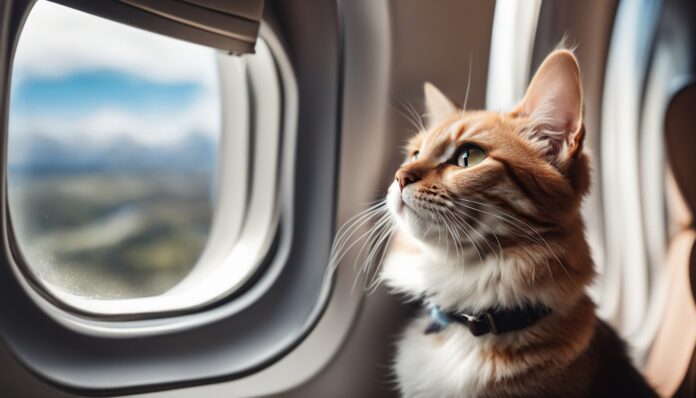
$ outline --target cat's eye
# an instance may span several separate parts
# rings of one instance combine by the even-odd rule
[[[478,146],[472,145],[463,146],[457,155],[456,162],[458,166],[463,167],[470,167],[475,165],[481,162],[486,158],[486,154],[484,150]]]
[[[417,149],[415,152],[414,151],[410,158],[410,161],[414,161],[418,159],[420,153]]]

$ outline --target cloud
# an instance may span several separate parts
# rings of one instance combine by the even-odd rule
[[[158,82],[189,81],[214,82],[217,78],[215,53],[213,49],[145,31],[78,11],[44,0],[40,0],[34,5],[20,36],[14,63],[14,70],[21,74],[49,77],[58,77],[84,70],[105,69],[117,69]]]
[[[63,114],[67,117],[84,114],[105,106],[116,106],[136,112],[149,112],[166,110],[177,112],[201,95],[215,95],[210,88],[206,90],[200,82],[165,83],[155,82],[120,71],[85,71],[58,78],[45,78],[33,76],[16,83],[12,86],[11,111],[20,113],[31,112],[35,114],[58,113]]]
[[[105,107],[77,118],[68,118],[57,115],[18,115],[10,120],[10,134],[30,139],[33,134],[40,134],[59,138],[65,141],[78,141],[83,143],[85,148],[110,142],[121,137],[127,137],[143,145],[166,145],[178,142],[190,133],[204,134],[213,138],[220,134],[221,125],[220,106],[212,97],[201,98],[182,112],[173,113],[131,112],[115,107]]]
[[[80,12],[67,7],[41,0],[36,3],[29,16],[20,37],[13,68],[13,90],[21,87],[22,79],[41,79],[69,81],[69,77],[97,70],[112,70],[125,75],[131,75],[163,85],[193,83],[202,88],[182,109],[158,111],[126,104],[104,104],[89,95],[90,106],[80,105],[86,103],[77,89],[60,92],[62,102],[75,102],[78,112],[66,112],[63,108],[49,104],[38,110],[33,108],[30,112],[16,112],[10,115],[10,133],[13,143],[26,142],[35,133],[63,140],[81,140],[86,145],[97,145],[123,136],[146,145],[159,145],[175,142],[193,132],[214,136],[220,133],[221,115],[217,67],[214,49],[155,34]],[[104,91],[107,96],[114,92]]]

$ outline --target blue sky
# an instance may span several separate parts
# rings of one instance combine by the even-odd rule
[[[29,144],[34,133],[62,141],[77,143],[86,147],[127,139],[149,146],[176,144],[192,133],[205,134],[215,141],[219,138],[221,119],[216,56],[212,49],[148,32],[87,14],[44,0],[39,0],[32,9],[20,35],[13,66],[9,124],[11,153],[21,152],[21,146]]]
[[[191,81],[167,82],[159,82],[146,79],[121,70],[83,70],[60,76],[26,76],[17,84],[13,86],[11,105],[13,113],[49,116],[62,116],[66,118],[80,117],[107,107],[120,109],[127,112],[172,113],[184,111],[197,100],[197,96],[202,94],[203,88],[200,82]]]

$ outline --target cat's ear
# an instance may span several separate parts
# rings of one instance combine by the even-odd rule
[[[576,58],[572,52],[567,50],[557,50],[548,55],[541,65],[532,80],[523,99],[512,113],[529,118],[529,127],[522,132],[537,146],[544,152],[549,160],[557,166],[563,167],[573,158],[581,152],[584,137],[583,116],[583,97],[579,66]]]
[[[424,83],[424,91],[426,110],[426,116],[429,126],[434,126],[443,122],[456,113],[457,113],[458,109],[439,89],[429,82]]]

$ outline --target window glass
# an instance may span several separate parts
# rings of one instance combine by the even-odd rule
[[[215,53],[212,49],[154,34],[41,0],[32,9],[19,40],[12,71],[8,153],[8,195],[13,231],[24,262],[42,281],[78,295],[103,299],[153,296],[167,291],[188,274],[205,247],[213,215],[216,168],[221,119]]]

